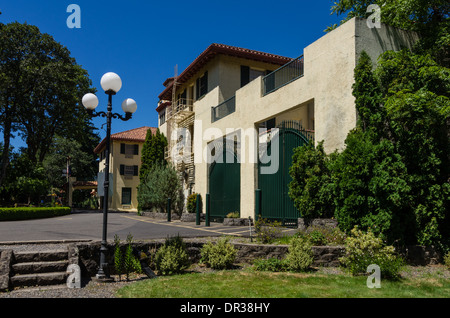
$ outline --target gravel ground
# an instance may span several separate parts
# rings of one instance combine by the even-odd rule
[[[122,281],[118,281],[118,277],[113,277],[116,281],[108,283],[100,283],[93,280],[83,279],[82,282],[81,288],[77,289],[70,289],[63,285],[34,288],[26,288],[18,289],[8,292],[0,293],[0,298],[115,298],[115,293],[119,288],[143,279],[149,279],[145,276],[134,275],[127,283],[122,276]]]

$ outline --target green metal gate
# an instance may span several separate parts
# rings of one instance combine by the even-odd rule
[[[276,127],[278,129],[272,129],[270,140],[267,144],[267,147],[260,156],[258,167],[258,186],[261,191],[261,205],[260,209],[262,218],[267,219],[280,221],[286,226],[297,226],[298,219],[301,215],[294,205],[288,194],[289,189],[288,187],[292,179],[289,174],[289,169],[292,164],[292,158],[295,148],[314,141],[314,137],[313,133],[302,128],[299,122],[295,121],[284,121]],[[273,165],[274,157],[278,154],[278,168],[275,173],[262,173],[262,168]],[[276,152],[275,142],[278,141],[278,151]]]
[[[240,211],[240,164],[235,149],[227,149],[224,139],[222,147],[216,150],[222,152],[223,156],[223,160],[212,163],[209,169],[209,183],[210,205],[210,216],[211,220],[221,221],[230,212]]]

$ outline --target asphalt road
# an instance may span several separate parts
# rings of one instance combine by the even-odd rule
[[[75,212],[68,215],[59,217],[33,220],[17,221],[4,221],[0,222],[0,242],[48,241],[73,240],[101,240],[102,236],[103,216],[103,212],[86,212]],[[211,223],[209,227],[205,226],[204,222],[197,226],[194,222],[189,222],[158,220],[143,216],[139,216],[135,213],[116,213],[108,213],[107,232],[108,240],[113,240],[116,233],[123,241],[130,232],[135,240],[144,240],[170,237],[178,234],[183,237],[199,237],[228,235],[249,236],[249,227],[243,227],[224,226],[219,223]]]

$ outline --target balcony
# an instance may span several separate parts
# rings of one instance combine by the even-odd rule
[[[304,70],[303,55],[288,63],[276,70],[263,77],[263,96],[264,96],[278,89],[303,76],[304,74]]]
[[[192,99],[180,98],[172,105],[168,108],[167,115],[168,119],[170,118],[174,118],[177,123],[178,123],[184,120],[194,114],[193,107],[193,103],[194,101]]]
[[[235,100],[235,96],[234,96],[223,102],[217,106],[211,108],[211,123],[212,123],[222,118],[223,118],[232,113],[235,112],[236,101]]]

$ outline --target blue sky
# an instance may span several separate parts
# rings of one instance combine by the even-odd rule
[[[107,97],[100,86],[100,79],[104,73],[111,71],[120,75],[123,83],[122,90],[113,98],[113,111],[121,113],[121,102],[127,98],[134,98],[138,105],[137,111],[130,121],[113,120],[112,129],[113,133],[143,126],[157,126],[157,114],[155,110],[159,94],[164,88],[162,84],[166,78],[173,76],[176,64],[180,73],[205,49],[212,43],[220,43],[292,57],[296,57],[302,54],[304,48],[325,34],[324,29],[334,23],[338,23],[342,18],[331,14],[332,0],[308,1],[277,0],[277,1],[254,0],[228,1],[204,0],[181,1],[175,0],[162,1],[74,0],[67,1],[61,0],[10,0],[0,2],[0,22],[7,23],[16,21],[36,25],[43,33],[47,33],[70,50],[72,57],[88,71],[100,101],[97,110],[106,110]],[[71,13],[66,10],[70,4],[78,4],[81,10],[81,28],[68,28],[66,22]],[[101,127],[104,123],[105,118],[95,118],[93,122],[102,138],[107,134]],[[17,147],[25,145],[20,139],[16,138],[12,144]]]

